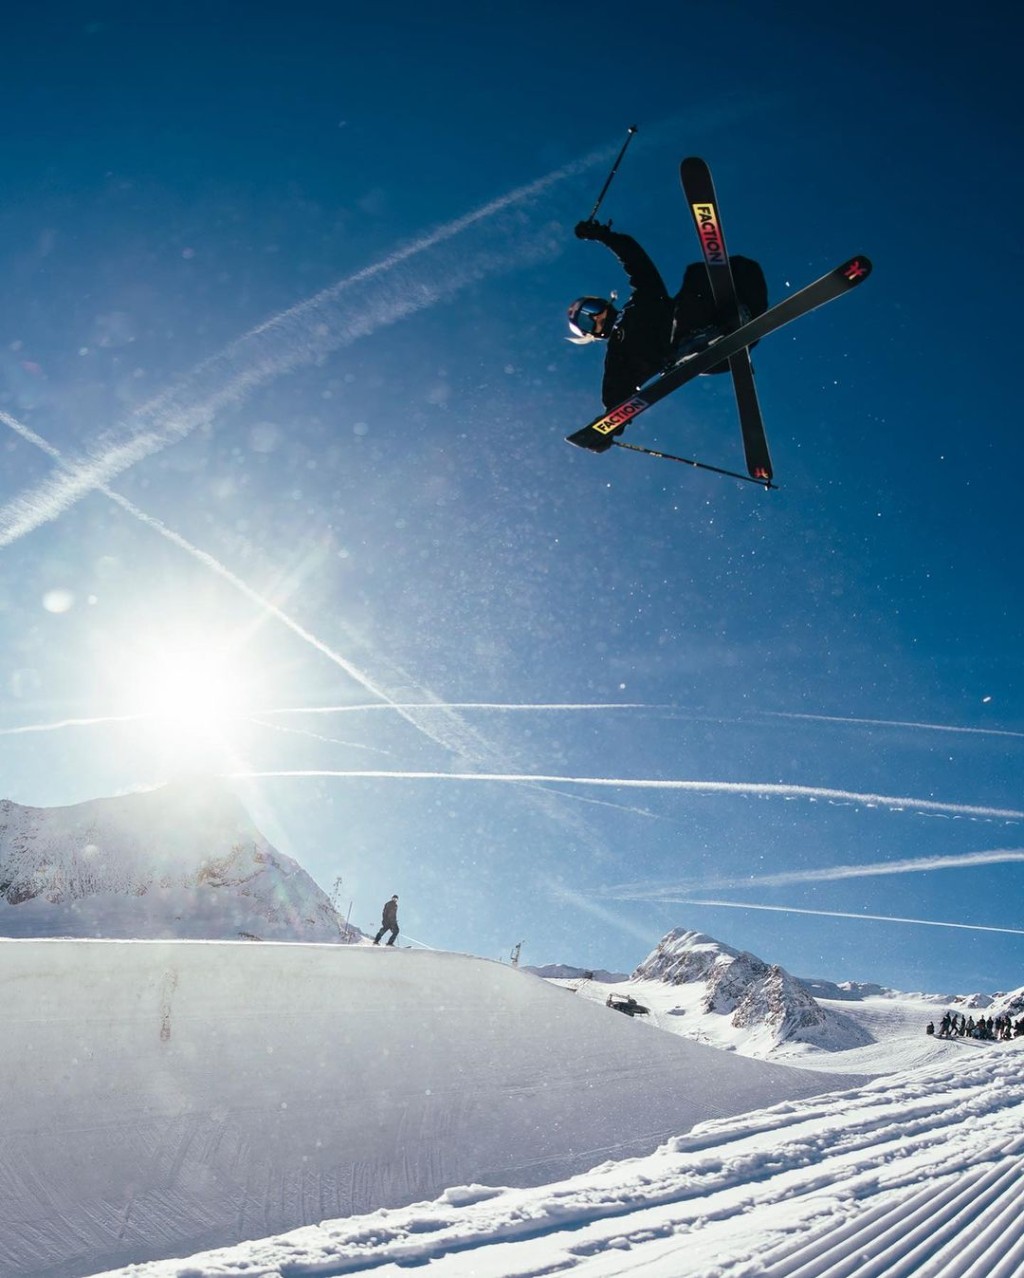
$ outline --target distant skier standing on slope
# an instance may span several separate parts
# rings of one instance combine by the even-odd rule
[[[705,264],[699,261],[687,267],[679,293],[670,297],[656,265],[635,239],[591,218],[575,225],[576,237],[603,243],[616,255],[629,277],[631,294],[621,312],[607,299],[588,296],[578,298],[567,310],[574,343],[581,344],[601,340],[608,341],[602,390],[603,404],[610,409],[630,398],[642,384],[682,356],[702,348],[721,331]],[[733,255],[731,262],[742,322],[762,314],[768,307],[767,289],[760,265],[751,259]],[[724,372],[728,368],[725,362],[709,371]]]
[[[384,933],[390,930],[391,936],[387,943],[388,946],[393,946],[399,933],[397,914],[399,896],[395,894],[384,904],[382,914],[382,925],[374,940],[374,944],[378,945]]]

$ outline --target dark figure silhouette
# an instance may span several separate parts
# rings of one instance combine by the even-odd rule
[[[621,312],[609,301],[594,297],[579,297],[568,310],[574,342],[607,341],[602,399],[608,409],[628,399],[643,383],[683,355],[701,348],[722,331],[712,296],[706,268],[701,261],[687,267],[680,291],[671,297],[654,262],[634,238],[593,220],[577,224],[576,237],[603,243],[615,254],[629,277],[631,293]],[[743,320],[763,314],[768,304],[767,287],[758,262],[736,255],[730,259]],[[723,362],[711,370],[712,374],[727,371],[727,364]]]
[[[399,933],[399,929],[397,917],[398,901],[398,895],[394,894],[384,905],[382,912],[382,925],[374,940],[374,944],[378,945],[385,932],[390,930],[391,936],[387,943],[388,946],[393,946]]]

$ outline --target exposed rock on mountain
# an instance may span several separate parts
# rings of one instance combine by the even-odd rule
[[[678,928],[664,937],[658,946],[634,972],[632,980],[655,980],[671,985],[695,985],[701,987],[699,1010],[702,1014],[728,1016],[734,1029],[747,1031],[768,1046],[795,1040],[830,1050],[844,1050],[870,1042],[870,1037],[847,1017],[821,1007],[807,988],[780,966],[767,963],[753,955],[736,950],[701,933]]]
[[[324,893],[295,861],[275,850],[255,827],[240,802],[223,783],[191,780],[144,792],[51,809],[22,806],[7,800],[0,801],[0,935],[136,938],[250,939],[337,942],[345,939],[345,928]]]

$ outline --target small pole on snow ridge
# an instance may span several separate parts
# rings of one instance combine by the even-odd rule
[[[594,221],[599,208],[602,203],[633,136],[637,132],[638,126],[630,125],[628,131],[627,137],[614,163],[588,219],[590,221]]]

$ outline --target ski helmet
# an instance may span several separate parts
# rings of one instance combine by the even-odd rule
[[[585,296],[575,300],[568,309],[569,326],[573,335],[569,340],[579,343],[606,339],[619,313],[609,300],[597,297]]]

